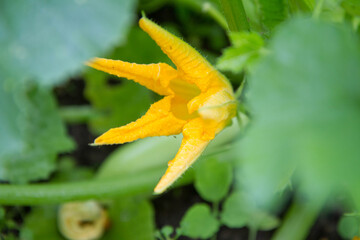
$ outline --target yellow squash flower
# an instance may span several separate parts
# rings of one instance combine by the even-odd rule
[[[138,64],[100,58],[96,58],[87,63],[91,67],[121,77],[132,80],[165,97],[152,105],[146,114],[137,120],[121,127],[111,129],[96,139],[93,145],[120,144],[133,141],[142,138],[155,136],[183,134],[183,139],[179,150],[174,159],[169,161],[167,171],[154,189],[154,193],[162,193],[191,166],[204,150],[211,140],[230,123],[236,112],[236,102],[231,85],[223,75],[217,71],[193,48],[148,19],[144,17],[139,20],[140,27],[160,46],[162,50],[172,61],[176,65],[177,70],[164,63],[152,64]]]

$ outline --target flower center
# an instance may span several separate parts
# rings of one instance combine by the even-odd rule
[[[200,89],[195,85],[180,79],[174,79],[170,81],[170,88],[175,94],[174,98],[172,99],[171,106],[171,111],[174,115],[176,117],[180,119],[187,120],[192,119],[198,116],[197,112],[190,114],[189,113],[187,106],[188,102],[195,97],[201,93]]]

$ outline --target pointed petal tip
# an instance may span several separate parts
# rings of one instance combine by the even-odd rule
[[[95,141],[92,143],[87,144],[92,147],[100,146],[105,145],[112,145],[112,144],[101,141],[98,141],[96,138]]]
[[[155,187],[153,193],[153,195],[158,195],[162,194],[165,190],[166,189],[160,189],[157,187]]]
[[[96,62],[98,62],[100,60],[104,60],[106,59],[95,57],[93,58],[92,58],[84,63],[86,64],[84,65],[90,66],[88,67],[96,68],[95,65],[96,67]]]
[[[113,143],[107,140],[105,135],[105,137],[103,136],[107,133],[104,133],[104,134],[95,139],[93,143],[89,144],[90,146],[94,146],[109,145],[113,145],[116,143]]]
[[[159,195],[165,192],[172,183],[173,182],[169,183],[164,183],[162,180],[162,178],[159,183],[158,183],[154,189],[154,190],[153,194],[155,195]]]

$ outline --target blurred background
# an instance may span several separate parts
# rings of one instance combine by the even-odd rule
[[[172,239],[351,239],[360,233],[358,206],[360,197],[359,157],[360,129],[360,56],[359,43],[360,3],[356,0],[242,0],[138,0],[61,0],[1,0],[0,5],[0,180],[0,239],[122,239],[127,240]],[[141,117],[160,96],[133,82],[91,69],[83,64],[94,56],[145,64],[163,62],[174,66],[150,37],[139,28],[137,23],[142,11],[152,20],[191,45],[227,76],[236,92],[238,103],[238,115],[231,125],[218,135],[201,157],[170,190],[159,196],[152,195],[152,190],[179,148],[182,136],[146,138],[129,144],[95,147],[90,145],[96,137],[111,128],[124,125]]]

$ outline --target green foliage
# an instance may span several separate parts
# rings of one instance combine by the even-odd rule
[[[20,86],[16,89],[9,87],[5,89],[3,83],[0,87],[0,95],[1,101],[0,110],[2,113],[0,116],[0,128],[2,133],[0,137],[0,179],[18,183],[25,183],[29,181],[47,178],[51,172],[55,169],[55,160],[58,153],[71,150],[74,147],[72,141],[66,136],[65,129],[57,112],[55,102],[49,90],[39,88],[35,86]]]
[[[146,201],[138,201],[128,198],[113,200],[107,209],[111,223],[110,229],[104,235],[101,239],[105,240],[122,239],[147,240],[152,240],[154,235],[153,210],[151,204]],[[65,239],[59,232],[57,228],[57,206],[41,206],[39,207],[34,207],[31,213],[26,216],[24,226],[21,230],[21,239],[27,240],[44,239],[48,239],[51,235],[51,239],[57,240],[61,240]]]
[[[153,208],[150,202],[148,201],[132,199],[133,198],[124,198],[122,199],[118,199],[113,202],[109,209],[109,214],[111,221],[111,227],[102,239],[107,240],[129,239],[136,240],[150,240],[154,239],[154,217]]]
[[[217,66],[220,70],[227,71],[231,71],[234,73],[239,73],[245,69],[250,68],[254,63],[261,55],[263,50],[264,42],[262,38],[257,34],[253,32],[251,33],[240,33],[236,32],[234,33],[230,33],[230,38],[232,45],[231,47],[225,49],[222,56],[218,59]]]
[[[341,236],[346,239],[351,239],[356,236],[359,236],[360,230],[360,223],[358,218],[356,217],[347,216],[343,216],[340,220],[338,224],[338,231]]]
[[[211,210],[207,204],[194,204],[186,213],[180,223],[180,231],[182,235],[187,236],[191,238],[197,238],[204,239],[209,238],[217,232],[219,228],[219,222],[211,212]]]
[[[295,183],[292,192],[296,199],[285,215],[284,221],[273,239],[303,239],[330,193],[347,192],[358,207],[360,203],[359,167],[360,117],[359,102],[360,90],[360,46],[355,34],[345,22],[351,20],[355,30],[359,22],[359,4],[357,0],[297,0],[221,1],[229,4],[222,15],[218,1],[212,0],[141,1],[144,7],[152,11],[171,4],[170,8],[150,14],[153,19],[182,36],[212,62],[227,43],[224,31],[230,21],[231,30],[248,29],[249,21],[252,32],[229,33],[231,45],[218,60],[217,68],[246,78],[246,102],[238,105],[245,106],[251,120],[249,128],[241,135],[242,139],[234,145],[232,141],[239,133],[239,127],[235,124],[219,134],[204,153],[203,158],[175,184],[180,185],[193,182],[200,196],[212,204],[198,203],[189,208],[175,232],[173,226],[166,225],[155,233],[154,210],[149,200],[154,186],[179,148],[181,136],[143,139],[120,147],[108,157],[95,176],[91,168],[78,166],[75,159],[61,156],[56,164],[57,155],[73,149],[73,143],[67,136],[60,116],[71,124],[88,124],[96,134],[132,121],[143,115],[157,96],[135,83],[92,70],[85,73],[85,95],[91,104],[84,106],[67,106],[58,111],[51,88],[82,69],[83,63],[92,57],[98,56],[138,63],[170,62],[157,45],[136,25],[131,28],[125,45],[126,34],[131,22],[136,1],[126,0],[96,0],[35,1],[5,0],[0,3],[0,42],[3,49],[0,54],[0,179],[17,183],[46,179],[53,172],[50,183],[38,183],[26,185],[0,184],[0,202],[8,204],[40,204],[92,198],[103,199],[110,217],[110,225],[102,239],[174,239],[181,235],[201,239],[213,237],[222,225],[231,228],[249,227],[251,234],[258,230],[269,230],[278,226],[279,220],[275,217],[271,200],[278,206],[284,204],[273,196],[285,199],[283,190]],[[0,229],[10,232],[0,237],[16,239],[14,232],[20,230],[20,239],[64,239],[57,230],[56,206],[36,206],[26,215],[22,208],[12,215],[14,208],[0,207]],[[359,233],[358,216],[345,215],[339,222],[338,231],[345,238],[351,238]],[[306,13],[316,19],[291,18],[291,14]],[[214,27],[214,21],[202,15],[208,15],[223,27]],[[24,216],[23,226],[16,221],[19,215]],[[237,173],[233,186],[233,172]]]
[[[181,138],[165,137],[158,137],[156,138],[148,138],[129,144],[118,149],[109,156],[99,170],[97,174],[97,179],[105,179],[123,176],[130,176],[136,174],[140,174],[143,172],[155,171],[159,173],[159,176],[166,170],[167,162],[172,159],[180,146]],[[158,181],[158,177],[155,179],[148,180],[155,183]]]
[[[172,226],[166,225],[164,226],[159,230],[155,232],[155,237],[158,239],[166,239],[164,240],[172,239],[171,236],[173,234],[174,230]]]
[[[274,228],[279,224],[279,220],[277,218],[262,210],[254,204],[254,202],[250,201],[245,193],[239,192],[233,192],[224,202],[223,210],[221,214],[221,219],[222,223],[231,228],[239,228],[244,226],[248,226],[253,229],[262,230],[270,230]]]
[[[14,219],[20,215],[24,215],[25,213],[24,209],[19,207],[10,207],[0,206],[0,238],[8,240],[17,239],[16,232],[17,232],[21,229],[21,225]]]
[[[112,128],[121,126],[135,120],[143,115],[150,106],[150,92],[145,88],[131,81],[120,82],[120,79],[115,79],[121,84],[113,86],[108,84],[108,75],[94,70],[90,70],[86,77],[86,95],[98,113],[97,115],[90,119],[90,125],[93,131],[97,133],[102,133]]]
[[[356,0],[345,0],[341,2],[342,7],[350,14],[354,16],[360,16],[360,1]]]
[[[51,235],[51,239],[58,240],[65,240],[58,232],[57,225],[57,206],[38,206],[40,207],[33,208],[31,213],[26,216],[23,228],[21,230],[20,235],[21,239],[25,240],[48,239]]]
[[[277,26],[277,25],[285,20],[287,16],[286,9],[287,7],[284,0],[259,0],[259,3],[262,16],[263,24],[270,30],[271,30]]]
[[[229,190],[230,186],[232,182],[232,176],[233,176],[231,164],[228,162],[220,162],[217,158],[211,157],[213,158],[205,159],[198,164],[195,171],[195,180],[194,184],[197,191],[203,199],[212,202],[218,202],[223,199]]]
[[[15,81],[21,81],[33,79],[43,85],[51,86],[59,82],[69,75],[82,68],[84,62],[94,56],[101,54],[115,44],[119,44],[125,40],[125,34],[133,17],[132,13],[136,1],[130,0],[109,0],[99,1],[95,0],[79,1],[72,1],[68,0],[62,1],[53,0],[49,1],[37,1],[3,0],[0,5],[0,34],[0,44],[4,50],[0,54],[0,79]]]
[[[253,115],[253,121],[251,126],[248,130],[246,136],[240,144],[242,150],[235,153],[241,155],[243,164],[242,177],[254,197],[260,202],[268,201],[275,192],[281,190],[289,181],[292,173],[296,168],[296,178],[300,184],[300,190],[312,198],[320,198],[324,196],[331,190],[344,188],[350,191],[359,203],[360,198],[358,169],[360,152],[357,145],[360,141],[360,136],[358,99],[360,86],[360,59],[359,42],[348,26],[342,24],[338,25],[301,18],[290,21],[281,27],[272,40],[270,46],[272,54],[264,58],[255,69],[249,81],[248,104]]]
[[[69,157],[64,157],[59,159],[59,162],[57,167],[57,171],[51,179],[52,182],[72,182],[84,180],[92,178],[94,174],[93,170],[87,167],[80,166],[76,166],[76,164],[75,159],[73,159]]]

